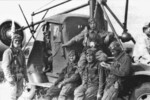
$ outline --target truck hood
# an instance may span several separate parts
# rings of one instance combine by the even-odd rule
[[[150,65],[148,65],[140,63],[133,63],[132,66],[132,70],[134,75],[150,75]]]

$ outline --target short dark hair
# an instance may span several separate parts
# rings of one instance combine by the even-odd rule
[[[150,23],[148,23],[144,25],[143,28],[143,32],[148,28],[150,27]]]
[[[96,51],[96,49],[94,48],[90,48],[86,50],[86,56],[87,54],[91,55],[95,55]]]
[[[117,41],[113,41],[109,46],[110,51],[112,49],[119,51],[123,50],[121,48],[121,47],[120,43]]]
[[[75,50],[70,50],[68,54],[68,56],[73,55],[77,56],[75,55],[77,55]]]
[[[92,22],[96,23],[96,20],[93,18],[89,18],[88,21],[89,24]]]
[[[13,41],[14,39],[21,40],[22,42],[23,39],[21,35],[19,34],[14,33],[11,38]]]

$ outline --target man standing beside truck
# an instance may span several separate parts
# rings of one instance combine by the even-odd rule
[[[5,90],[9,92],[7,96],[8,97],[7,100],[17,100],[18,97],[21,96],[21,95],[23,91],[24,85],[23,87],[24,78],[28,83],[27,71],[26,67],[25,58],[23,51],[21,49],[22,45],[22,41],[23,39],[21,35],[14,33],[12,36],[12,41],[10,47],[4,51],[3,56],[2,62],[2,66],[1,66],[4,73],[4,80],[8,90]]]

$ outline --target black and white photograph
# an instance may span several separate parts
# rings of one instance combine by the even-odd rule
[[[0,0],[0,100],[150,100],[150,15],[149,11],[150,7],[150,0]]]

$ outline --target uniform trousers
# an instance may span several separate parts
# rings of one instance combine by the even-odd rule
[[[119,86],[118,82],[115,82],[114,84],[109,87],[109,88],[104,90],[104,92],[103,96],[101,100],[117,100],[117,98],[119,90]]]
[[[98,86],[96,85],[91,85],[87,86],[87,84],[83,84],[81,85],[75,89],[74,96],[74,100],[95,100],[97,96]]]
[[[51,99],[58,96],[58,100],[67,100],[67,99],[71,97],[69,96],[73,96],[73,93],[76,87],[76,85],[74,84],[67,84],[61,88],[56,87],[58,86],[53,86],[48,89],[46,96],[47,99],[48,97],[48,100],[53,100]]]

